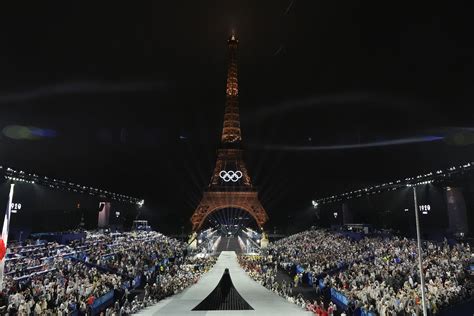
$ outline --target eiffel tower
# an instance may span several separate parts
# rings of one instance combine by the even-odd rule
[[[227,75],[226,94],[226,100],[220,150],[217,150],[217,158],[216,165],[207,190],[203,193],[203,197],[191,218],[193,232],[198,231],[204,223],[207,217],[214,212],[227,208],[234,208],[241,209],[249,213],[253,218],[261,229],[268,219],[268,215],[259,200],[257,191],[253,186],[243,159],[243,151],[241,147],[242,136],[241,138],[240,119],[238,101],[237,54],[238,40],[233,33],[228,42],[229,62]]]

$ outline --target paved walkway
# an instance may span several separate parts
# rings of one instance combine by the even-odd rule
[[[288,302],[251,279],[243,269],[239,265],[235,252],[223,251],[219,257],[214,267],[199,280],[199,282],[190,287],[181,293],[166,299],[153,306],[142,311],[137,315],[169,315],[173,316],[190,315],[202,316],[206,315],[219,316],[229,315],[233,316],[248,315],[270,316],[305,315],[312,315],[312,313],[304,311],[294,304]],[[192,309],[202,301],[216,286],[220,280],[224,272],[225,268],[229,269],[233,284],[242,297],[247,301],[254,310],[248,311],[192,311]]]
[[[217,247],[215,253],[219,253],[223,251],[234,251],[238,254],[239,254],[243,253],[241,248],[237,237],[222,237]]]

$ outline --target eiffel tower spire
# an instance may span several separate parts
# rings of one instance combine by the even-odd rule
[[[226,102],[223,127],[221,141],[224,144],[239,144],[241,140],[240,119],[238,101],[238,79],[237,56],[238,40],[233,33],[228,42],[229,60],[227,76],[226,93]]]

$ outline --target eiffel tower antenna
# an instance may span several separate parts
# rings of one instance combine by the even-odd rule
[[[235,35],[233,32],[228,41],[228,47],[229,61],[227,74],[226,91],[226,101],[222,134],[221,141],[224,144],[237,144],[241,142],[240,117],[239,110],[238,95],[239,91],[238,84],[238,71],[237,58],[238,40]]]

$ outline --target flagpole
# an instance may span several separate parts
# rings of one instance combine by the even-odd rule
[[[0,267],[0,290],[4,290],[3,289],[4,269],[6,256],[6,249],[8,248],[7,244],[8,240],[9,226],[10,224],[11,210],[13,198],[14,188],[15,183],[11,183],[13,184],[10,184],[10,189],[9,198],[5,215],[3,226],[2,234],[1,238],[1,242],[3,242],[5,249],[5,254],[3,258],[1,258]]]

